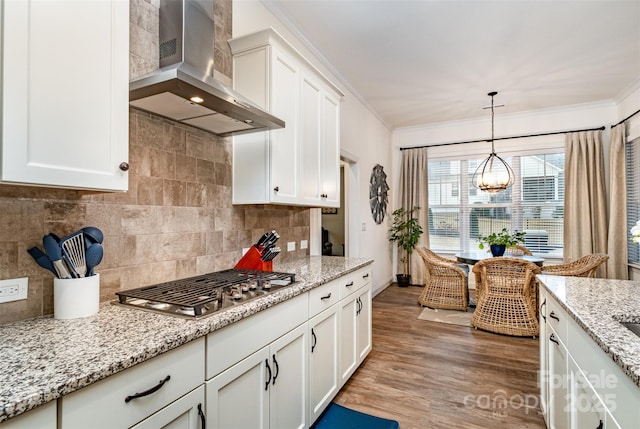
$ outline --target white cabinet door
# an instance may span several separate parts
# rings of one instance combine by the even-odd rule
[[[304,324],[275,341],[270,345],[271,367],[273,373],[270,388],[270,427],[280,429],[301,429],[309,426],[308,417],[307,386],[308,374],[308,339],[307,324]]]
[[[5,183],[28,184],[68,188],[125,191],[128,186],[128,174],[120,168],[121,163],[128,161],[128,101],[129,3],[124,1],[60,1],[6,0],[1,3],[3,8],[2,73],[2,123],[0,180]]]
[[[357,312],[359,305],[359,294],[353,294],[340,301],[340,315],[339,319],[340,327],[340,336],[339,351],[340,357],[339,361],[340,375],[340,386],[344,385],[355,370],[358,364],[357,339]]]
[[[247,428],[258,429],[269,428],[269,387],[272,371],[269,347],[265,347],[223,372],[206,383],[207,408],[206,406],[207,427],[217,429],[243,429]]]
[[[304,203],[311,205],[316,205],[320,203],[322,190],[320,177],[321,173],[320,169],[321,163],[320,153],[321,143],[321,109],[323,95],[319,84],[308,75],[303,75],[301,86],[300,140],[301,156],[301,168],[302,198]]]
[[[271,183],[270,190],[272,202],[285,203],[294,203],[299,202],[298,166],[299,158],[297,127],[299,111],[298,98],[299,91],[300,73],[296,64],[282,53],[274,49],[274,57],[272,61],[272,70],[271,113],[285,121],[285,128],[271,131],[270,154]]]
[[[568,399],[569,389],[568,385],[569,381],[568,372],[568,358],[567,349],[554,331],[550,327],[547,332],[547,338],[549,350],[549,355],[548,359],[550,380],[548,401],[549,413],[549,429],[564,429],[569,428],[570,416],[570,404]]]
[[[363,361],[370,351],[372,347],[372,322],[371,303],[372,299],[371,294],[371,285],[370,283],[357,292],[356,325],[357,332],[356,339],[356,347],[357,351],[358,365]]]
[[[604,405],[595,392],[587,379],[583,373],[577,366],[571,357],[569,357],[569,363],[571,386],[570,401],[571,429],[604,429],[606,409]]]
[[[309,350],[309,421],[314,422],[334,397],[339,388],[338,383],[339,376],[338,361],[338,305],[334,305],[309,320],[310,345]]]
[[[340,105],[338,99],[326,92],[323,95],[323,101],[322,105],[323,113],[322,139],[320,155],[321,165],[320,171],[321,175],[321,200],[322,206],[331,207],[340,207]]]
[[[172,403],[148,418],[131,428],[133,429],[202,429],[206,428],[206,417],[204,413],[205,403],[205,386],[201,386]]]

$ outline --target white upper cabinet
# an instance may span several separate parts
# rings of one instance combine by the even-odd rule
[[[285,121],[285,129],[235,136],[233,144],[233,204],[271,203],[325,207],[339,207],[339,132],[340,98],[344,95],[273,29],[268,29],[232,40],[230,44],[234,58],[234,88],[263,108]]]
[[[79,189],[125,191],[128,186],[128,102],[129,3],[121,0],[66,1],[0,0],[2,8],[2,121],[0,182],[7,183]]]

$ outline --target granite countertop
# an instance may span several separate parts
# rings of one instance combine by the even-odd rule
[[[274,271],[296,273],[296,283],[270,294],[197,320],[191,320],[103,303],[95,316],[70,320],[57,320],[50,316],[32,319],[0,326],[0,422],[15,416],[93,383],[230,324],[298,295],[327,282],[372,263],[371,259],[313,256],[284,263],[274,262]]]
[[[622,321],[640,322],[640,283],[631,281],[553,276],[549,275],[538,275],[537,278],[576,322],[611,358],[636,385],[640,388],[640,338],[618,322]]]

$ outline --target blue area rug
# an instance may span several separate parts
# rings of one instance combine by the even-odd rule
[[[347,408],[335,403],[331,403],[320,417],[312,428],[315,429],[395,429],[399,428],[399,422],[377,417]]]

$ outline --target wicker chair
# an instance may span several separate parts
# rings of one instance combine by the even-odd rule
[[[597,268],[609,259],[609,255],[596,253],[584,256],[572,262],[556,265],[544,266],[542,273],[545,274],[563,276],[586,277],[594,277]]]
[[[508,255],[525,255],[532,256],[532,252],[527,247],[520,245],[516,245],[511,247],[507,248],[505,254]]]
[[[423,247],[420,247],[415,250],[422,258],[426,266],[427,272],[427,281],[423,290],[418,299],[418,303],[423,306],[434,308],[466,311],[468,306],[469,296],[467,278],[467,273],[462,267],[453,260],[442,257]]]
[[[540,273],[540,269],[536,264],[517,258],[501,257],[485,259],[475,264],[473,270],[476,280],[476,296],[477,302],[475,311],[471,319],[471,325],[476,328],[496,333],[517,336],[537,336],[539,332],[539,326],[537,318],[536,297],[537,289],[535,275]]]

